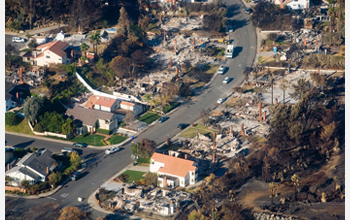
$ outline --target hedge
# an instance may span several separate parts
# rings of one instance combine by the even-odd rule
[[[111,134],[113,130],[100,129],[100,128],[95,131],[98,133],[105,134],[106,135],[110,135]]]

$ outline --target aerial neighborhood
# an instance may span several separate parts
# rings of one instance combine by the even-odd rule
[[[345,0],[132,0],[84,1],[72,0],[50,1],[5,0],[5,215],[6,219],[80,219],[238,219],[345,219]]]

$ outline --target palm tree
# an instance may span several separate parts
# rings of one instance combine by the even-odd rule
[[[271,182],[270,184],[269,182],[269,188],[271,191],[271,205],[273,205],[273,197],[276,197],[277,193],[276,195],[277,187],[274,183],[275,182]]]
[[[161,114],[163,114],[163,108],[164,106],[169,104],[170,100],[170,98],[164,94],[159,95],[157,97],[157,101],[161,106]]]
[[[152,100],[151,95],[151,94],[147,94],[143,96],[144,101],[146,101],[149,106],[151,101]]]
[[[328,16],[330,17],[331,21],[331,30],[333,33],[333,28],[335,23],[335,19],[337,14],[337,8],[333,7],[331,8],[329,8],[328,11]]]
[[[294,174],[291,178],[292,181],[295,188],[295,202],[297,201],[297,197],[296,197],[298,186],[299,188],[299,182],[300,180],[297,174]]]
[[[283,104],[285,104],[285,91],[287,88],[286,81],[287,80],[283,79],[281,85],[280,84],[280,89],[284,90],[283,91]]]
[[[83,56],[86,56],[86,52],[89,48],[89,47],[86,43],[82,43],[80,47],[81,51],[83,52]]]
[[[101,43],[101,37],[99,33],[95,33],[91,35],[89,39],[89,41],[92,45],[93,43],[94,51],[94,52],[97,56],[97,45]]]

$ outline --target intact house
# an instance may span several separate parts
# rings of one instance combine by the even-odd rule
[[[53,171],[61,166],[62,162],[56,162],[52,157],[52,152],[46,149],[41,151],[27,154],[20,160],[17,163],[13,168],[9,169],[5,172],[5,175],[11,178],[13,186],[19,186],[22,180],[28,180],[32,185],[38,182],[42,182],[47,180],[47,176]]]
[[[117,109],[119,108],[119,101],[118,101],[115,99],[101,96],[95,95],[91,95],[85,105],[85,108],[87,108],[99,110],[109,112],[113,112]]]
[[[91,132],[91,133],[95,132],[97,128],[99,128],[107,130],[112,130],[118,128],[118,120],[115,114],[110,112],[101,111],[93,109],[90,109],[82,107],[75,105],[73,109],[69,109],[66,111],[66,115],[70,116],[75,122],[77,124],[76,135],[80,135],[86,132]]]
[[[72,57],[71,52],[70,54],[71,50],[68,43],[60,41],[54,41],[39,46],[34,49],[36,50],[26,52],[26,53],[22,55],[22,59],[24,62],[28,62],[32,64],[33,65],[42,66],[46,66],[52,63],[61,64],[71,64],[70,60]]]
[[[158,153],[154,153],[152,157],[151,156],[150,172],[157,173],[158,175],[158,186],[163,187],[168,186],[172,188],[176,188],[178,186],[185,187],[190,184],[191,185],[196,183],[198,175],[197,163],[193,161],[177,157]]]
[[[275,5],[276,4],[281,4],[279,5],[284,6],[286,5],[289,9],[296,10],[308,9],[310,6],[310,0],[274,0]]]
[[[30,87],[28,84],[24,84],[16,85],[10,82],[5,82],[5,98],[6,108],[6,112],[20,105],[20,103],[24,100],[22,99],[30,94]]]

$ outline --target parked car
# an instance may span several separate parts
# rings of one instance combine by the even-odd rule
[[[12,40],[12,42],[20,42],[24,43],[25,41],[25,39],[20,37],[13,37]]]
[[[245,7],[247,8],[244,9],[245,13],[249,14],[253,12],[253,10],[249,8]]]
[[[261,0],[251,0],[251,2],[256,3],[257,3]]]
[[[87,144],[83,143],[73,143],[73,146],[76,147],[84,148],[88,146]]]
[[[227,77],[223,80],[224,85],[225,84],[228,84],[232,79],[233,78]]]
[[[158,120],[159,123],[163,123],[165,121],[169,119],[169,117],[163,116],[162,118],[161,116]]]
[[[220,98],[217,100],[217,104],[221,104],[226,101],[226,98]]]
[[[61,149],[61,153],[71,153],[75,151],[74,149],[66,147],[65,147]]]
[[[82,173],[84,172],[85,168],[85,167],[82,168],[72,174],[71,179],[73,181],[74,181],[78,180]]]
[[[106,150],[105,152],[107,155],[110,154],[117,152],[119,149],[120,148],[113,146],[115,147],[112,147]]]
[[[180,123],[177,128],[181,129],[182,130],[184,129],[189,125],[185,123]]]
[[[225,71],[225,67],[224,66],[220,66],[218,70],[218,74],[223,75]]]

